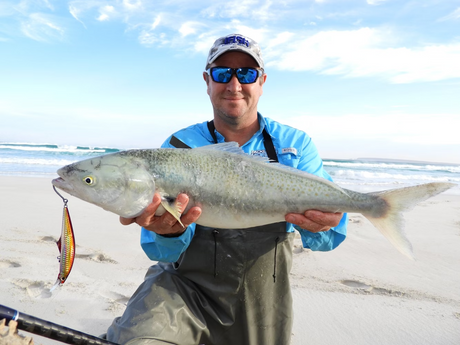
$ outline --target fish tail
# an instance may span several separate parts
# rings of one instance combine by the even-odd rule
[[[381,214],[377,215],[370,213],[363,213],[364,216],[404,255],[413,260],[414,259],[412,246],[405,234],[404,227],[404,219],[402,213],[411,209],[418,203],[445,191],[455,186],[453,183],[428,183],[414,186],[396,189],[378,192],[369,193],[369,195],[373,195],[384,201],[386,211]]]

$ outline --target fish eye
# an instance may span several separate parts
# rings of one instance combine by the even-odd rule
[[[83,179],[84,183],[85,183],[90,186],[94,184],[95,184],[95,180],[92,176],[88,176],[84,178]]]

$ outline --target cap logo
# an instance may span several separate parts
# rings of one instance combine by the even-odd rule
[[[223,43],[224,44],[231,44],[236,43],[240,45],[244,45],[248,47],[249,47],[249,41],[246,39],[240,36],[228,36],[230,37],[226,37]]]

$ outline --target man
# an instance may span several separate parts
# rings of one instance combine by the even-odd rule
[[[123,316],[115,320],[107,334],[107,339],[118,343],[179,344],[289,344],[292,325],[292,301],[289,284],[294,228],[300,232],[304,247],[314,250],[332,250],[345,239],[347,217],[339,213],[326,213],[307,209],[304,214],[286,214],[286,222],[246,229],[225,229],[225,223],[218,230],[195,225],[202,211],[196,205],[181,217],[182,226],[171,214],[155,215],[160,203],[160,196],[156,194],[151,205],[136,219],[119,219],[125,225],[135,222],[142,226],[141,244],[148,257],[160,262],[150,268],[143,283],[132,297]],[[267,77],[259,47],[255,41],[242,35],[233,34],[218,39],[211,48],[203,76],[213,108],[214,118],[212,122],[193,125],[176,133],[165,142],[162,147],[195,147],[232,141],[237,142],[246,153],[268,157],[272,160],[330,179],[324,168],[314,145],[305,133],[263,117],[256,109]],[[187,195],[181,194],[176,198],[184,211],[188,202]]]

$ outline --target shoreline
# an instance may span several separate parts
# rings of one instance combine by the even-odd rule
[[[402,255],[360,214],[350,214],[348,239],[332,252],[314,252],[302,248],[299,238],[295,239],[293,267],[290,277],[294,301],[294,323],[292,345],[311,343],[322,345],[338,343],[347,345],[382,344],[460,344],[460,220],[460,196],[444,193],[421,203],[405,215],[407,236],[412,243],[416,260],[412,261]],[[73,269],[66,283],[46,299],[42,293],[54,284],[58,271],[58,251],[55,241],[60,237],[63,201],[54,193],[49,179],[0,176],[0,193],[2,201],[2,220],[0,227],[0,303],[28,314],[97,336],[104,333],[114,318],[121,315],[129,298],[141,282],[148,267],[154,263],[145,256],[139,244],[139,227],[135,225],[125,226],[120,225],[117,216],[71,196],[68,205],[75,231],[77,254]],[[48,345],[61,343],[33,335],[36,344]]]

